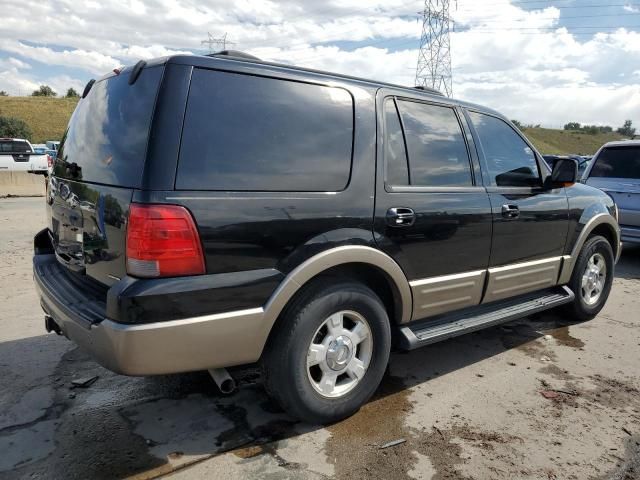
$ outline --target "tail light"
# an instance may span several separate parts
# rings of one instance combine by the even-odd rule
[[[169,277],[201,274],[205,273],[205,263],[198,232],[192,216],[186,208],[174,205],[159,205],[131,204],[127,229],[126,248],[126,261],[128,274],[139,277]]]
[[[48,166],[50,169],[53,165],[53,159],[51,155],[47,154],[47,160]]]

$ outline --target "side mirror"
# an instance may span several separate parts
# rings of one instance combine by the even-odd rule
[[[577,182],[578,178],[578,162],[574,159],[570,159],[560,158],[555,161],[550,178],[550,188],[557,188],[571,185]]]

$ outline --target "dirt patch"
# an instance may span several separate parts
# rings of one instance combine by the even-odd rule
[[[554,364],[551,363],[546,366],[539,369],[538,372],[547,375],[551,376],[556,379],[566,381],[576,380],[576,377],[570,374],[568,370],[563,369]]]
[[[636,415],[636,420],[640,421],[640,390],[630,383],[596,374],[589,377],[596,386],[595,389],[585,392],[585,397],[589,399],[590,401],[615,410],[625,410],[630,407]]]

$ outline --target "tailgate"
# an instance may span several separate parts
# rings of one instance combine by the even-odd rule
[[[91,185],[58,178],[51,176],[47,188],[48,216],[54,249],[59,261],[77,273],[85,274],[106,285],[112,285],[126,274],[125,256],[126,228],[126,218],[133,190],[125,188]]]

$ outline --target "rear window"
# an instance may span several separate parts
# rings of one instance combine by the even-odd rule
[[[145,159],[151,121],[157,93],[163,70],[162,66],[144,68],[134,85],[128,85],[129,71],[95,83],[87,97],[81,100],[73,114],[59,148],[55,168],[55,174],[62,177],[90,182],[134,188],[140,186]]]
[[[32,151],[28,143],[24,141],[0,140],[0,153],[6,154],[11,153],[31,153]]]
[[[629,178],[636,179],[640,179],[640,146],[631,146],[629,147],[610,147],[603,150],[599,155],[593,167],[589,176],[594,177]]]
[[[351,95],[344,89],[262,77],[198,69],[193,73],[185,119],[175,188],[193,190],[279,191],[338,191],[345,188],[350,177],[353,130],[353,103]]]

